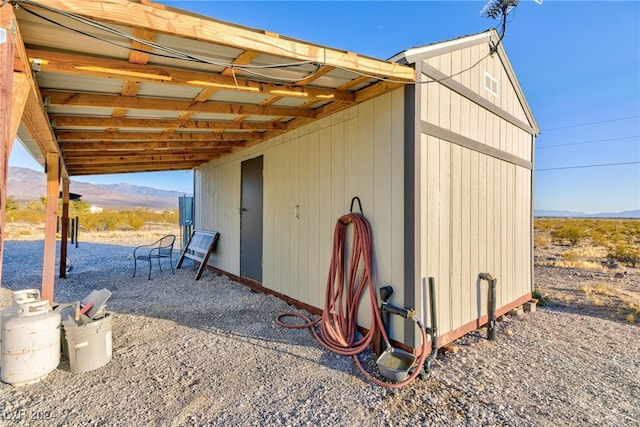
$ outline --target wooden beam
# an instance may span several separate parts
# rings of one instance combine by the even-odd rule
[[[37,58],[41,60],[41,68],[43,72],[51,72],[101,77],[120,78],[137,82],[145,82],[203,88],[211,87],[220,90],[240,91],[259,94],[274,95],[282,94],[288,96],[310,99],[319,99],[353,103],[354,97],[353,92],[329,89],[313,88],[308,88],[292,85],[281,85],[225,76],[219,74],[207,73],[131,63],[125,61],[75,55],[56,52],[29,49],[27,52],[31,60]],[[136,95],[134,91],[125,95]]]
[[[129,53],[129,63],[138,64],[146,64],[150,56],[151,47],[148,45],[134,40],[130,43],[132,48]],[[139,90],[140,82],[131,79],[124,81],[121,93],[122,96],[135,96]],[[153,41],[157,33],[139,29],[135,29],[133,36],[141,40],[149,41]],[[114,109],[112,116],[115,117],[125,117],[126,113],[126,109]]]
[[[114,174],[141,172],[174,171],[185,170],[190,170],[208,162],[206,161],[189,161],[180,163],[172,162],[166,163],[166,164],[154,162],[141,164],[123,165],[111,165],[108,167],[101,166],[93,167],[75,167],[69,169],[70,175],[74,176],[87,175]]]
[[[3,11],[6,7],[0,8],[0,279],[2,275],[2,260],[4,253],[4,238],[5,218],[7,190],[8,160],[13,142],[11,134],[12,122],[12,101],[14,66],[14,48],[11,34],[13,19],[13,15]]]
[[[165,150],[172,149],[187,149],[191,150],[202,149],[209,149],[223,147],[243,146],[247,141],[216,141],[212,142],[194,141],[189,142],[173,141],[147,141],[143,142],[115,142],[111,143],[107,142],[65,142],[61,143],[62,150],[65,154],[65,158],[70,155],[72,151],[78,151],[121,150],[161,149]]]
[[[42,300],[48,300],[53,304],[54,292],[54,284],[56,253],[56,236],[58,205],[58,201],[60,188],[60,156],[56,153],[47,153],[46,157],[47,185],[47,198],[45,218],[45,230],[44,243],[43,266],[41,296]]]
[[[31,88],[29,85],[29,80],[24,73],[13,73],[13,86],[11,108],[11,127],[9,141],[10,145],[8,150],[11,151],[12,146],[22,119],[22,114],[24,111],[24,107],[27,102]]]
[[[51,118],[56,128],[80,128],[85,129],[89,128],[104,129],[110,128],[127,129],[150,129],[163,130],[169,128],[174,128],[182,130],[204,129],[211,130],[287,130],[286,123],[256,122],[218,121],[188,120],[139,119],[127,118],[92,117],[57,115],[52,115]]]
[[[219,141],[243,141],[249,139],[264,139],[263,134],[256,132],[223,132],[225,133],[203,132],[192,133],[186,132],[167,133],[145,132],[115,132],[57,132],[56,135],[59,142],[62,143],[68,141],[206,141],[210,142]]]
[[[70,197],[69,188],[70,182],[69,178],[62,178],[62,205],[61,228],[60,258],[59,267],[59,278],[66,278],[66,269],[67,265],[66,260],[67,256],[69,216],[69,205]]]
[[[168,150],[145,149],[139,150],[97,150],[75,151],[65,152],[65,157],[70,161],[76,161],[83,159],[91,159],[101,157],[108,157],[112,156],[125,157],[168,155],[183,156],[199,156],[203,158],[210,155],[220,153],[235,147],[235,145],[226,145],[192,150],[194,149],[180,148]]]
[[[238,66],[247,65],[254,61],[260,54],[259,52],[247,50],[242,53],[232,62],[233,66]],[[224,68],[220,74],[224,76],[233,76],[233,74],[237,72],[237,69],[233,67]]]
[[[298,61],[304,61],[343,68],[360,73],[405,81],[415,81],[415,72],[410,66],[359,56],[353,53],[333,49],[282,37],[266,32],[241,27],[167,7],[160,9],[136,2],[125,0],[105,0],[98,2],[82,0],[40,0],[41,4],[93,19],[130,27],[140,28],[185,38],[232,47],[244,50],[250,50]]]
[[[14,49],[14,70],[20,70],[24,71],[24,77],[29,81],[30,92],[25,105],[22,117],[22,122],[35,141],[39,150],[43,154],[48,152],[59,153],[59,149],[49,122],[38,86],[35,82],[32,73],[31,65],[28,58],[21,33],[16,19],[12,7],[4,7],[0,9],[0,14],[5,22],[11,22],[11,32]],[[62,176],[68,176],[66,169],[63,164],[61,172]]]
[[[245,104],[236,104],[205,102],[201,103],[196,102],[166,99],[125,97],[118,95],[103,95],[45,90],[41,93],[48,99],[51,106],[73,106],[85,108],[115,108],[136,109],[156,111],[194,111],[204,113],[237,115],[244,114],[262,116],[309,117],[314,117],[314,111],[294,108],[263,107]]]
[[[222,148],[205,154],[185,154],[175,155],[171,153],[164,154],[160,152],[149,155],[145,154],[121,155],[112,152],[110,156],[103,155],[79,157],[71,157],[67,158],[68,167],[72,168],[77,165],[89,167],[99,165],[103,165],[120,164],[124,162],[130,164],[156,162],[172,162],[195,161],[208,161],[222,154],[231,153],[230,149]]]

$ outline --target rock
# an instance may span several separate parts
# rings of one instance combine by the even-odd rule
[[[616,274],[615,272],[614,278],[619,279],[621,279],[625,277],[625,274],[621,272],[617,272]]]
[[[513,331],[511,329],[507,328],[505,329],[504,329],[502,333],[503,333],[503,335],[509,336],[513,335]]]

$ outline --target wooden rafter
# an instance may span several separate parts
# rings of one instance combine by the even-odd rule
[[[211,130],[277,130],[282,131],[287,129],[286,123],[252,122],[220,121],[192,120],[174,120],[152,119],[124,118],[98,117],[58,115],[52,115],[51,118],[54,127],[63,128],[92,128],[103,129],[108,128],[131,129],[136,129],[140,128],[161,130],[168,128],[178,128],[182,130],[194,130],[198,129]]]
[[[59,149],[50,125],[39,88],[34,79],[31,72],[31,65],[28,59],[21,32],[12,7],[3,7],[1,10],[2,20],[7,22],[7,28],[11,27],[12,41],[15,55],[14,60],[14,70],[22,70],[24,75],[29,83],[30,90],[24,108],[22,122],[32,135],[42,154],[47,153],[55,153],[59,154]],[[68,173],[63,164],[60,172],[63,177],[67,177]]]
[[[146,64],[150,56],[151,47],[146,44],[134,40],[130,43],[132,48],[129,53],[129,63],[136,64]],[[124,81],[121,93],[122,96],[135,96],[137,93],[140,85],[139,81],[129,79]],[[140,29],[135,29],[133,36],[141,40],[154,41],[156,33]],[[124,117],[126,114],[126,109],[115,109],[112,114],[113,117]]]
[[[159,162],[199,161],[207,161],[213,156],[229,152],[229,149],[221,149],[214,152],[210,152],[202,154],[185,154],[161,153],[147,154],[125,155],[111,155],[109,156],[103,155],[80,157],[70,157],[68,164],[71,168],[75,164],[86,166],[119,164],[124,161],[136,163]]]
[[[159,111],[194,111],[204,113],[237,115],[242,114],[261,116],[306,117],[311,118],[315,116],[314,110],[293,108],[264,107],[246,104],[215,103],[211,102],[199,103],[188,101],[166,99],[130,97],[125,97],[117,95],[108,95],[68,92],[44,90],[42,94],[51,106],[73,106],[87,108],[120,108]]]
[[[186,132],[170,133],[140,132],[57,132],[58,141],[62,144],[68,141],[213,141],[240,141],[250,139],[264,139],[263,134],[255,132],[199,133],[190,133]]]
[[[249,64],[260,54],[257,52],[249,51],[245,51],[237,57],[231,64],[239,66]],[[194,99],[194,101],[201,102],[207,101],[218,89],[209,87],[202,90]],[[234,76],[236,69],[232,67],[227,67],[220,72],[221,75],[226,76]],[[190,118],[196,113],[190,112],[183,112],[179,118],[185,120]],[[174,131],[174,129],[170,129],[169,131]]]
[[[223,146],[225,147],[236,146],[241,146],[252,139],[245,141],[215,141],[211,142],[193,141],[160,141],[128,142],[110,142],[106,143],[80,142],[62,142],[61,145],[63,150],[66,155],[73,151],[126,150],[153,149],[204,149]]]
[[[89,167],[81,166],[70,168],[69,169],[71,176],[88,175],[115,174],[139,172],[148,172],[160,170],[165,171],[172,171],[189,170],[197,167],[207,162],[205,161],[187,161],[185,162],[168,162],[164,164],[161,162],[150,162],[126,165],[121,163],[110,165],[106,167],[103,165],[91,166]],[[212,159],[218,158],[214,156]]]

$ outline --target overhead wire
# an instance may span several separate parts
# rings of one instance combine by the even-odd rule
[[[579,127],[612,122],[622,121],[640,118],[639,115],[625,117],[619,118],[588,122],[552,128],[542,130],[541,132],[546,132],[565,129]]]
[[[614,138],[610,138],[594,140],[577,142],[568,143],[553,145],[548,145],[542,146],[536,145],[537,150],[538,149],[552,148],[570,146],[587,144],[603,142],[614,141],[624,140],[638,138],[640,137],[640,135],[633,135],[635,136],[630,136]]]
[[[589,168],[601,167],[620,166],[627,165],[640,164],[640,161],[635,161],[633,162],[622,162],[618,163],[598,164],[585,165],[569,166],[561,167],[547,168],[535,169],[535,172],[543,171],[564,170],[572,169]]]

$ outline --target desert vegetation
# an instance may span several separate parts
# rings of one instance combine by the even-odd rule
[[[546,302],[589,312],[599,316],[634,323],[640,322],[640,291],[637,280],[640,263],[640,220],[632,219],[535,218],[534,250],[537,275],[535,296]]]
[[[94,233],[140,231],[152,228],[178,228],[178,210],[153,211],[145,208],[138,208],[130,210],[111,210],[105,209],[98,212],[92,212],[91,207],[87,202],[81,200],[69,202],[69,218],[73,219],[77,218],[79,233]],[[24,236],[33,232],[37,234],[39,228],[43,227],[46,209],[46,198],[42,197],[38,200],[33,200],[23,203],[19,203],[14,196],[9,196],[7,200],[5,220],[8,229],[6,238],[19,237],[11,234],[11,228],[15,229],[14,233]],[[62,216],[62,203],[59,201],[58,216]],[[21,227],[12,227],[12,225],[24,225]]]
[[[585,219],[563,218],[536,218],[534,223],[535,233],[534,245],[536,250],[543,250],[551,244],[564,249],[560,254],[565,263],[557,266],[576,267],[592,267],[591,263],[616,262],[632,267],[640,266],[640,220],[628,219]]]

